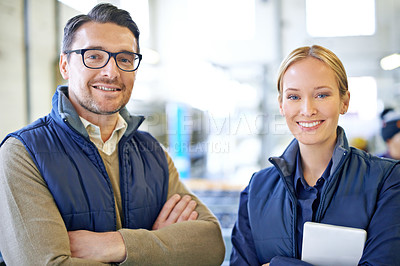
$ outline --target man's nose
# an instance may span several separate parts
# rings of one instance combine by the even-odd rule
[[[112,77],[118,76],[120,74],[120,70],[117,65],[116,61],[114,57],[111,57],[107,63],[102,69],[102,73],[107,76]]]

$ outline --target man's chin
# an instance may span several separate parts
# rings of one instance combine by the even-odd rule
[[[109,110],[101,110],[96,113],[96,114],[103,115],[112,115],[118,113],[119,113],[119,111],[123,108],[118,108],[120,109],[112,110],[107,111]]]
[[[119,112],[123,107],[124,106],[114,109],[110,109],[94,108],[86,107],[84,106],[85,109],[90,112],[99,115],[112,115]]]

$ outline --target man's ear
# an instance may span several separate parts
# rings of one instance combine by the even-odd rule
[[[60,72],[62,76],[65,80],[68,80],[69,78],[69,72],[68,55],[63,53],[61,54],[60,55],[59,66]]]

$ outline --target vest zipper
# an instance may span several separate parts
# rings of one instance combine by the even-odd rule
[[[78,135],[83,137],[92,147],[95,150],[97,159],[101,162],[100,165],[103,168],[101,169],[105,174],[105,178],[107,182],[108,186],[112,196],[113,203],[114,209],[114,225],[115,231],[117,227],[116,218],[116,205],[114,193],[111,182],[105,167],[104,163],[96,146],[90,139],[91,138],[87,139],[80,133],[70,125],[67,118],[62,118],[63,121],[68,127],[70,129],[75,133]]]

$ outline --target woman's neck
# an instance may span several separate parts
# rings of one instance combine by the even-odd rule
[[[300,144],[300,150],[301,162],[303,171],[303,175],[306,181],[310,186],[314,186],[319,178],[321,177],[329,163],[332,157],[334,148],[336,143],[332,143],[334,144],[324,145],[327,146],[322,148],[320,144],[317,148],[313,145],[304,145]]]

